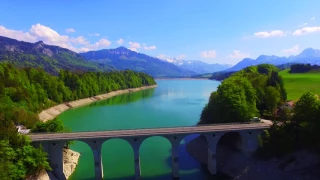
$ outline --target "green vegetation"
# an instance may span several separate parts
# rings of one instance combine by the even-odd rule
[[[216,91],[211,94],[208,104],[204,107],[199,124],[221,123],[232,122],[243,122],[248,121],[259,112],[261,117],[274,120],[273,126],[260,136],[260,146],[258,150],[260,157],[268,158],[282,156],[292,153],[300,149],[316,150],[320,151],[320,119],[320,100],[315,93],[319,94],[320,90],[320,78],[319,74],[310,72],[301,74],[293,74],[286,70],[282,71],[278,74],[279,69],[274,66],[265,65],[252,66],[233,74],[228,78],[223,81]],[[286,101],[286,94],[288,92],[289,99],[299,99],[292,110],[289,108],[280,108]],[[297,68],[293,71],[304,71],[305,68],[311,68],[310,66],[294,65]],[[287,90],[287,92],[284,88],[284,84]]]
[[[40,41],[36,43],[31,43],[20,41],[13,39],[5,37],[0,36],[0,62],[5,62],[10,63],[18,67],[26,67],[39,68],[43,69],[51,74],[57,75],[61,69],[66,69],[72,71],[100,71],[100,72],[113,70],[115,69],[110,66],[88,61],[78,54],[74,52],[67,49],[56,46],[47,45]]]
[[[297,73],[293,74],[294,73],[289,73],[289,69],[278,72],[283,79],[288,96],[289,101],[290,100],[298,100],[298,99],[303,93],[310,92],[320,95],[320,73],[318,72]]]
[[[251,118],[255,116],[262,116],[267,114],[270,116],[274,115],[277,106],[286,101],[286,93],[284,89],[282,79],[278,74],[278,70],[275,66],[266,64],[248,67],[243,70],[233,74],[233,75],[223,81],[219,86],[216,92],[213,92],[210,97],[209,102],[204,108],[202,112],[199,124],[221,123],[238,122],[245,122],[250,121]]]
[[[276,156],[282,156],[293,152],[300,149],[320,150],[320,135],[319,131],[320,127],[320,122],[318,118],[320,117],[320,101],[318,97],[311,93],[307,92],[302,95],[297,102],[294,107],[294,108],[286,120],[279,123],[274,124],[265,134],[261,136],[260,144],[261,146],[258,152],[262,157],[268,158]]]
[[[0,177],[3,179],[22,179],[37,172],[42,169],[50,169],[46,157],[46,153],[31,146],[30,141],[26,136],[18,134],[15,125],[22,124],[29,128],[34,132],[62,132],[67,131],[60,120],[55,120],[44,123],[39,122],[37,114],[42,110],[55,104],[87,97],[116,90],[139,87],[147,85],[154,85],[155,81],[152,77],[146,74],[129,71],[110,72],[106,73],[98,72],[72,72],[65,70],[61,70],[58,76],[53,76],[41,69],[29,68],[19,68],[7,63],[0,63],[0,157]]]

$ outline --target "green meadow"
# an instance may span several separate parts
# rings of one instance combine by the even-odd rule
[[[279,73],[283,78],[285,85],[285,86],[287,93],[287,99],[290,100],[298,100],[301,95],[306,92],[309,91],[316,94],[320,95],[320,72],[297,73],[292,74],[288,72],[290,70],[288,69],[286,70],[280,71],[280,73]]]

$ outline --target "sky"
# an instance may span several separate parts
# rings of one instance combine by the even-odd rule
[[[42,40],[47,44],[61,46],[77,52],[115,48],[123,46],[138,52],[161,58],[174,58],[190,60],[200,60],[208,63],[235,64],[247,57],[256,59],[259,55],[270,55],[287,56],[299,54],[305,48],[310,48],[320,49],[320,0],[314,0],[223,0],[134,0],[112,0],[44,1],[29,0],[31,1],[5,1],[0,4],[0,35],[24,41],[35,42]]]

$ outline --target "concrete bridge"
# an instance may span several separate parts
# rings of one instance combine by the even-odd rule
[[[121,130],[109,131],[87,132],[59,133],[31,134],[30,135],[32,141],[35,146],[39,146],[41,144],[44,149],[48,154],[49,162],[55,176],[62,180],[66,179],[63,170],[63,148],[67,141],[74,140],[78,140],[87,143],[91,148],[93,152],[94,158],[95,179],[100,180],[103,178],[103,172],[101,152],[102,143],[110,139],[119,138],[127,141],[133,149],[134,155],[134,159],[135,179],[140,179],[141,174],[140,169],[140,165],[139,148],[143,141],[148,138],[154,136],[161,136],[169,140],[172,146],[172,174],[173,178],[179,178],[179,158],[178,149],[181,141],[187,136],[193,134],[198,134],[204,136],[207,142],[208,148],[208,157],[207,168],[211,174],[216,174],[217,170],[216,165],[216,149],[219,139],[229,133],[238,133],[241,138],[242,143],[241,148],[244,152],[254,152],[258,147],[258,135],[265,129],[269,128],[271,124],[261,123],[226,124],[220,124],[204,126],[184,127],[163,128],[147,129]]]

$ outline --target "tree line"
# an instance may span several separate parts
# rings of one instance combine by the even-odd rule
[[[51,106],[64,102],[92,96],[117,90],[132,88],[156,84],[153,78],[146,74],[129,70],[109,72],[73,72],[66,70],[61,70],[58,76],[51,75],[39,68],[19,68],[9,63],[0,63],[0,158],[0,177],[4,179],[22,179],[42,169],[48,169],[50,168],[46,158],[46,153],[31,146],[30,141],[26,136],[18,134],[17,130],[15,126],[21,124],[34,131],[47,132],[66,131],[61,121],[55,120],[45,123],[39,122],[38,113],[42,110]]]
[[[291,67],[289,73],[303,73],[311,71],[311,70],[320,69],[320,66],[316,65],[304,64],[293,64],[295,65],[291,65]]]

